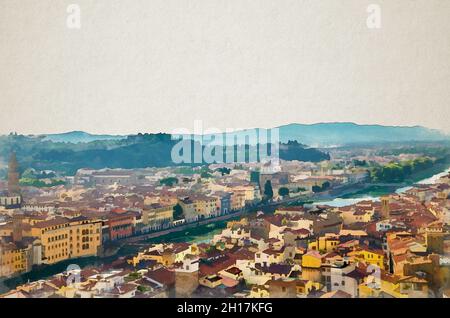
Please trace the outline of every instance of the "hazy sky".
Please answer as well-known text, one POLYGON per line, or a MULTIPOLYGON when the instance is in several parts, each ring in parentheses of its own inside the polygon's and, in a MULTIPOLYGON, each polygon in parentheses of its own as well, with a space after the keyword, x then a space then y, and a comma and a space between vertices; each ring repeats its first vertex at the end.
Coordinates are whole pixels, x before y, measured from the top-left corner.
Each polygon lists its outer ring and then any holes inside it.
POLYGON ((203 127, 231 128, 250 127, 270 127, 293 122, 308 123, 334 121, 348 121, 394 125, 421 125, 450 131, 450 1, 446 0, 294 0, 94 0, 0 0, 0 132, 45 133, 83 130, 94 133, 125 133, 171 131, 182 126, 193 130, 194 120, 203 120, 203 127), (81 30, 69 29, 66 24, 67 6, 75 2, 81 7, 81 30), (366 24, 368 6, 377 2, 381 8, 381 29, 369 29, 366 24))

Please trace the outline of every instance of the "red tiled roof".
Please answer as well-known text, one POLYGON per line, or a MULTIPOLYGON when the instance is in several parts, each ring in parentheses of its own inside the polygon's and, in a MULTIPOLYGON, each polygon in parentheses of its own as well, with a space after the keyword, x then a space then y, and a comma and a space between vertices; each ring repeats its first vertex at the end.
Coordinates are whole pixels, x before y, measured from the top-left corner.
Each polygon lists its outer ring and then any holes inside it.
POLYGON ((146 276, 161 284, 168 286, 173 285, 175 282, 175 274, 174 272, 162 267, 157 269, 156 270, 147 272, 145 275, 146 276))

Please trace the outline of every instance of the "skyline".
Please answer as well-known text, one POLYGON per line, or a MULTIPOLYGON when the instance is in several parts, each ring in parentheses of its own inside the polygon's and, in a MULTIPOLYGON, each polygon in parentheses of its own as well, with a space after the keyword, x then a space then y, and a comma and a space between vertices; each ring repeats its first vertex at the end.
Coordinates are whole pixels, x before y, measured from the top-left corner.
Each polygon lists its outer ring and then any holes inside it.
POLYGON ((379 1, 382 25, 380 29, 370 29, 366 26, 368 1, 349 0, 346 4, 302 1, 223 2, 219 1, 135 1, 127 6, 119 1, 77 1, 81 9, 81 28, 74 30, 66 27, 68 1, 58 2, 29 0, 25 6, 14 1, 0 1, 0 66, 2 70, 0 78, 2 122, 0 135, 15 131, 24 134, 48 134, 78 130, 98 134, 131 134, 141 132, 168 132, 181 127, 191 128, 195 120, 202 120, 207 127, 228 128, 269 128, 291 123, 346 122, 402 126, 421 126, 450 132, 449 90, 450 70, 447 63, 450 52, 449 23, 450 3, 441 1, 379 1))

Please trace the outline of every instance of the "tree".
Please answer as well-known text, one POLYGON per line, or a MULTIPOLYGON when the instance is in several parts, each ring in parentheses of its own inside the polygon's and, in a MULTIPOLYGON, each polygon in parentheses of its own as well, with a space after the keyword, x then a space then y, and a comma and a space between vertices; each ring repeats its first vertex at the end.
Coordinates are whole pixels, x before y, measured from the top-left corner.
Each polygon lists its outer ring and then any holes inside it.
POLYGON ((260 173, 259 171, 251 171, 250 174, 250 182, 258 184, 259 183, 260 173))
POLYGON ((36 179, 36 173, 35 169, 31 168, 26 169, 24 172, 23 172, 21 177, 25 179, 36 179))
POLYGON ((370 175, 372 182, 402 182, 413 174, 425 169, 429 168, 435 164, 433 160, 427 157, 420 157, 413 160, 409 160, 398 162, 391 162, 383 166, 376 166, 370 170, 370 175))
POLYGON ((210 178, 213 176, 209 173, 205 171, 203 171, 202 173, 201 171, 200 177, 205 179, 210 178))
POLYGON ((221 168, 216 169, 216 171, 220 172, 223 177, 225 174, 229 175, 231 171, 231 169, 225 167, 221 167, 221 168))
POLYGON ((282 197, 290 195, 289 194, 289 189, 285 187, 280 187, 278 191, 278 195, 282 196, 282 197))
POLYGON ((315 185, 312 187, 312 191, 315 193, 321 192, 326 190, 331 186, 330 182, 327 181, 325 182, 320 186, 319 185, 315 185))
POLYGON ((366 160, 361 160, 355 159, 353 160, 353 164, 354 166, 358 166, 362 167, 367 166, 367 164, 366 160))
POLYGON ((315 193, 321 192, 322 191, 322 187, 317 185, 313 185, 315 186, 312 186, 312 191, 315 193))
POLYGON ((173 216, 174 220, 179 220, 184 218, 184 214, 183 209, 180 204, 177 203, 173 208, 173 216))
POLYGON ((137 288, 137 290, 141 292, 141 293, 145 293, 145 292, 149 291, 149 288, 146 287, 142 285, 139 285, 137 288))
POLYGON ((267 200, 269 200, 273 198, 273 190, 270 179, 265 182, 264 189, 264 195, 267 200))
POLYGON ((162 179, 159 181, 161 185, 165 185, 170 187, 178 183, 178 179, 174 177, 170 177, 162 179))

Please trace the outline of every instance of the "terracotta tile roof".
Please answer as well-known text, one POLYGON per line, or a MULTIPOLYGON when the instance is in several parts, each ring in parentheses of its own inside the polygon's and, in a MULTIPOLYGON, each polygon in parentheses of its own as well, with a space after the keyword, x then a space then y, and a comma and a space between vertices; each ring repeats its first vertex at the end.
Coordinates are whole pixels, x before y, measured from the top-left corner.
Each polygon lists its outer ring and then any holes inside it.
POLYGON ((221 254, 220 257, 216 258, 217 259, 207 261, 203 260, 200 264, 199 269, 201 276, 206 276, 216 274, 222 270, 223 270, 235 264, 236 258, 221 254))
POLYGON ((271 264, 268 266, 262 266, 261 264, 257 263, 254 267, 261 271, 266 273, 275 274, 286 275, 290 274, 292 267, 291 265, 285 264, 271 264))
POLYGON ((256 253, 249 250, 246 248, 240 248, 240 249, 232 253, 233 258, 234 258, 237 260, 253 260, 256 253))
POLYGON ((129 283, 120 285, 114 287, 110 294, 118 294, 120 295, 128 293, 134 290, 136 290, 137 286, 137 285, 129 283))
POLYGON ((47 282, 49 283, 53 286, 58 287, 56 288, 60 288, 68 285, 67 284, 66 278, 62 277, 58 277, 53 279, 47 282))
POLYGON ((241 273, 242 271, 238 268, 234 266, 234 267, 229 268, 225 270, 225 271, 230 273, 234 275, 237 275, 241 273))
POLYGON ((170 286, 174 284, 175 282, 175 272, 174 272, 162 267, 155 270, 148 272, 144 275, 151 279, 161 284, 166 286, 170 286))
POLYGON ((67 224, 69 223, 69 219, 61 217, 56 217, 56 218, 46 221, 36 223, 33 227, 36 228, 44 228, 56 226, 60 225, 67 224))

